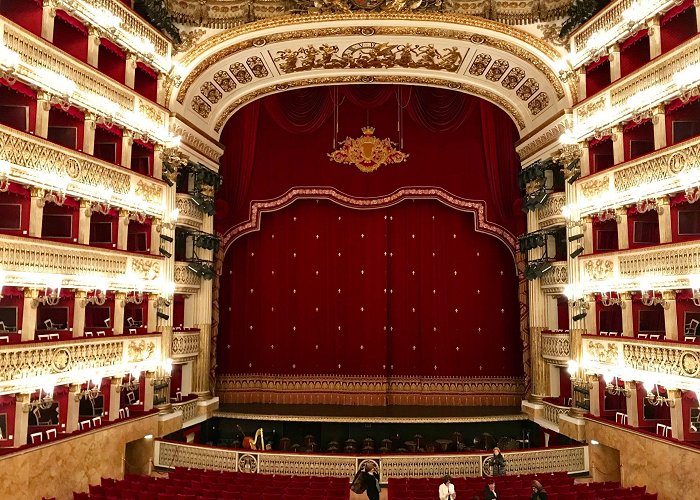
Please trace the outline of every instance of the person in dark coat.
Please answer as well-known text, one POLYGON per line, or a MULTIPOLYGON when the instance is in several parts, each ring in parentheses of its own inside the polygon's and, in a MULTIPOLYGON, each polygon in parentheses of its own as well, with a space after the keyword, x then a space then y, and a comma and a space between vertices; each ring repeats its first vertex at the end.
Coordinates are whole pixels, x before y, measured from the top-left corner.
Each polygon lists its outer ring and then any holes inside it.
POLYGON ((506 467, 506 462, 498 447, 493 448, 492 464, 493 474, 495 476, 501 476, 505 475, 506 467))
POLYGON ((484 500, 497 500, 498 498, 498 494, 495 489, 495 482, 494 480, 490 480, 485 488, 483 496, 484 500))
POLYGON ((381 488, 379 482, 379 475, 374 464, 370 462, 366 465, 365 469, 362 473, 365 484, 366 492, 369 500, 379 500, 380 492, 381 488))
POLYGON ((531 500, 547 500, 547 494, 544 488, 540 482, 536 480, 532 480, 532 491, 531 500))

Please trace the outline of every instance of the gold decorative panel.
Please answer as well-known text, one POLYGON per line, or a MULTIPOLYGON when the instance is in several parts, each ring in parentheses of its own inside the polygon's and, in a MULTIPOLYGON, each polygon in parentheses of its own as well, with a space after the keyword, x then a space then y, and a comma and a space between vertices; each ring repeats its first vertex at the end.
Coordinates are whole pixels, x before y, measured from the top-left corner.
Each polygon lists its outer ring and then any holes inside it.
POLYGON ((482 75, 490 63, 492 58, 489 54, 479 53, 475 58, 469 68, 469 74, 476 76, 482 75))
POLYGON ((562 333, 550 333, 542 332, 541 336, 542 340, 542 357, 549 362, 562 366, 566 366, 567 362, 570 358, 570 337, 568 332, 562 333))
POLYGON ((528 103, 528 108, 533 115, 536 115, 546 108, 547 108, 550 102, 549 97, 544 92, 540 92, 539 94, 528 103))
POLYGON ((199 115, 203 118, 207 118, 211 111, 211 106, 207 103, 199 96, 195 96, 192 101, 192 109, 199 115))
POLYGON ((485 76, 487 80, 494 81, 499 81, 501 77, 505 74, 509 66, 508 62, 502 59, 497 59, 489 69, 485 76))
POLYGON ((171 355, 174 360, 181 360, 193 359, 197 357, 200 351, 200 330, 194 331, 174 331, 172 335, 171 355))
POLYGON ((513 67, 508 73, 501 83, 503 87, 511 90, 515 88, 522 81, 525 76, 525 71, 518 67, 513 67))
POLYGON ((200 92, 210 103, 215 104, 220 101, 223 95, 221 91, 214 86, 211 82, 207 81, 200 87, 200 92))
POLYGON ((256 56, 252 56, 247 59, 246 63, 253 73, 255 77, 259 78, 263 78, 269 75, 269 72, 263 61, 260 57, 256 56))
POLYGON ((86 372, 100 371, 104 377, 124 374, 126 365, 130 367, 136 364, 145 368, 144 363, 156 364, 160 362, 160 335, 89 338, 22 345, 0 345, 0 394, 19 392, 29 389, 34 390, 37 378, 51 376, 56 385, 79 382, 84 382, 86 372), (134 355, 133 345, 145 345, 138 356, 134 355))
POLYGON ((535 94, 535 92, 539 89, 539 85, 536 80, 532 78, 527 78, 523 83, 516 91, 516 95, 522 100, 526 101, 535 94))
POLYGON ((225 92, 229 92, 235 89, 237 85, 228 73, 227 71, 221 70, 216 72, 213 78, 214 80, 225 92))

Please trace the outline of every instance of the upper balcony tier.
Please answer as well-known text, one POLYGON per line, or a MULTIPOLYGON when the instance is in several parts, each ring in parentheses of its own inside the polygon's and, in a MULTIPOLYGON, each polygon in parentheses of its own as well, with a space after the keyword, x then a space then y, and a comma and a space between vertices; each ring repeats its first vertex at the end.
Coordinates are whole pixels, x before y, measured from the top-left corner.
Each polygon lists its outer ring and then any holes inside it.
POLYGON ((641 2, 634 0, 620 0, 611 2, 580 27, 571 34, 570 41, 571 63, 573 68, 578 68, 608 52, 607 48, 619 43, 632 36, 638 31, 646 27, 647 21, 666 12, 681 2, 677 0, 652 0, 641 2))
POLYGON ((574 107, 572 140, 580 142, 593 137, 608 135, 611 128, 629 121, 650 115, 652 110, 659 105, 686 95, 693 86, 697 86, 697 80, 700 69, 700 35, 696 35, 686 43, 656 58, 638 71, 616 81, 592 97, 583 101, 574 107))
POLYGON ((0 35, 5 46, 16 55, 2 63, 9 68, 8 74, 31 87, 43 91, 58 101, 92 113, 109 123, 113 123, 134 132, 135 137, 149 140, 168 146, 177 145, 177 140, 169 133, 169 114, 168 110, 144 98, 132 89, 106 76, 91 66, 59 50, 43 39, 5 19, 0 19, 0 35))
POLYGON ((54 0, 54 6, 66 11, 88 26, 93 27, 127 51, 137 54, 162 72, 168 73, 171 69, 171 44, 167 38, 122 2, 118 0, 54 0))

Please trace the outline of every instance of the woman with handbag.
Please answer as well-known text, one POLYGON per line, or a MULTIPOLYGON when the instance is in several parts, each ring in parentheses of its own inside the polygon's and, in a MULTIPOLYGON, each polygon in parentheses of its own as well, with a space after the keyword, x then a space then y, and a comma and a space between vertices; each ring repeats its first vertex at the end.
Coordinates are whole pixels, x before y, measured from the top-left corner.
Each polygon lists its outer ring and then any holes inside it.
POLYGON ((369 500, 379 500, 379 496, 381 488, 379 482, 379 476, 377 472, 376 467, 373 463, 370 462, 365 465, 364 469, 360 469, 356 474, 351 484, 351 490, 356 493, 360 494, 366 492, 369 500))

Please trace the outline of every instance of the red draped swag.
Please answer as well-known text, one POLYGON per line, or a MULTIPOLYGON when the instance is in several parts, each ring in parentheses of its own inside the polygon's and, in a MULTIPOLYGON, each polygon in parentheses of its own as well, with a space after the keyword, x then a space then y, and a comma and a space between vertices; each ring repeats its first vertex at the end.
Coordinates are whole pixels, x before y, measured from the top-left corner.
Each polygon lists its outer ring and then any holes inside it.
POLYGON ((235 114, 223 130, 221 141, 226 147, 221 169, 225 184, 218 194, 216 224, 220 234, 250 220, 252 203, 279 198, 291 189, 330 187, 356 200, 352 209, 324 199, 300 199, 277 211, 262 214, 259 231, 248 233, 233 241, 226 254, 219 285, 220 313, 217 346, 217 377, 251 374, 329 375, 455 377, 522 377, 523 351, 519 330, 518 278, 512 250, 494 236, 477 231, 474 213, 460 211, 434 200, 404 200, 392 206, 362 210, 362 200, 390 194, 405 187, 437 187, 460 198, 484 203, 488 221, 518 235, 524 227, 516 179, 519 163, 514 148, 518 132, 509 117, 497 107, 473 96, 441 89, 386 85, 354 86, 308 88, 277 94, 251 103, 235 114), (338 140, 360 136, 362 126, 375 126, 375 136, 399 142, 398 122, 402 122, 403 151, 411 155, 405 163, 383 166, 373 173, 363 173, 353 166, 332 163, 326 154, 333 150, 334 111, 338 109, 338 140))

